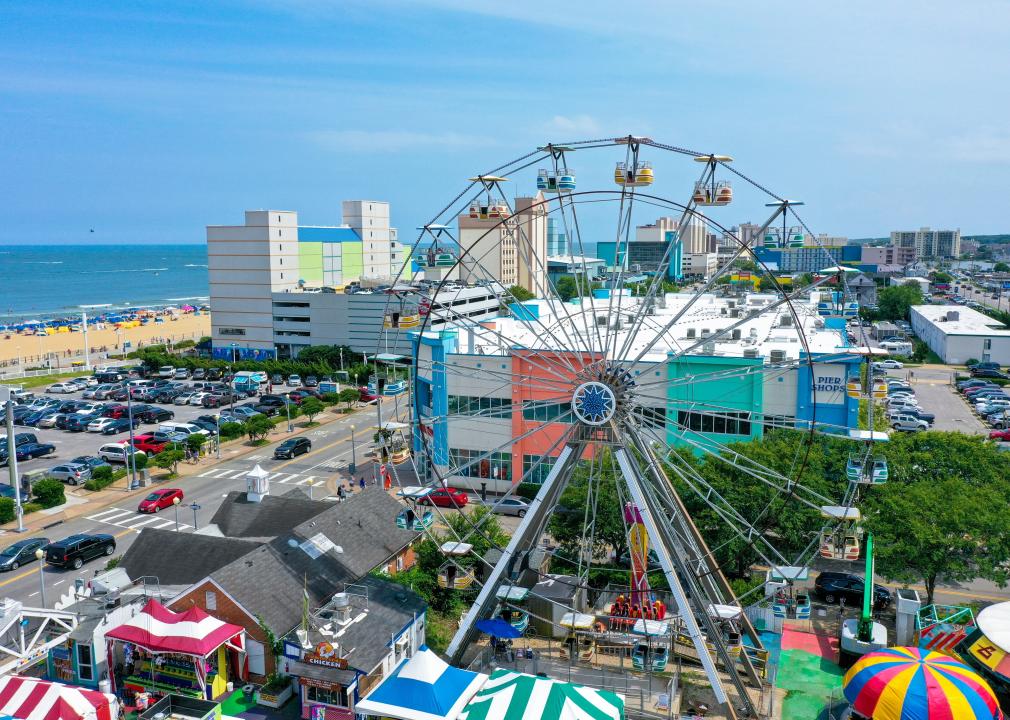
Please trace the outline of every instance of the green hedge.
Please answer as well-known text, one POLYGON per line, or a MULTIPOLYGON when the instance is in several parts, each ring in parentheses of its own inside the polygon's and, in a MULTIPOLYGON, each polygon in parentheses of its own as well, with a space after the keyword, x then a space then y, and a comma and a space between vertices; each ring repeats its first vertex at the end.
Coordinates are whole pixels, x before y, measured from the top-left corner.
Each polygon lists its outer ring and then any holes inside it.
POLYGON ((15 503, 14 499, 5 497, 0 497, 0 523, 5 523, 13 521, 15 518, 15 503))
POLYGON ((242 423, 232 422, 227 422, 219 426, 222 439, 227 440, 235 439, 244 435, 244 429, 242 423))
POLYGON ((35 500, 44 508, 50 508, 65 504, 66 500, 65 493, 65 487, 62 481, 52 478, 45 478, 35 483, 32 487, 32 494, 35 500))

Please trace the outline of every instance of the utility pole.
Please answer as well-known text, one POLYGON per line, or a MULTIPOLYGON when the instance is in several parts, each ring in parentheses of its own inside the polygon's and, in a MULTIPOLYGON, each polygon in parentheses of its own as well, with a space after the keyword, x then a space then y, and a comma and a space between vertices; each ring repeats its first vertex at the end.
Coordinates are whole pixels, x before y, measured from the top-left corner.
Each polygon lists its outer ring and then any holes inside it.
POLYGON ((82 326, 84 345, 85 367, 89 372, 91 370, 90 355, 88 341, 88 331, 87 316, 86 312, 82 312, 82 326))
POLYGON ((15 510, 18 522, 18 532, 24 532, 20 482, 17 475, 17 468, 16 445, 14 433, 13 414, 13 394, 11 386, 3 386, 0 390, 0 400, 6 401, 6 409, 5 413, 6 419, 8 464, 9 481, 15 492, 15 510))

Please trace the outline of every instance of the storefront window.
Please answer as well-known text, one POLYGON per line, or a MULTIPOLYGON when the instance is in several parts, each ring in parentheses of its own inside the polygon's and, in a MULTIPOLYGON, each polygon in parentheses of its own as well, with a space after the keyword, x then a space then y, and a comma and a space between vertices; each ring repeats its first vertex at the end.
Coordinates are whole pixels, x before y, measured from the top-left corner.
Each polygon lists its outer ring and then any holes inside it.
POLYGON ((92 649, 90 645, 81 645, 77 645, 78 667, 78 672, 79 678, 83 681, 89 681, 93 680, 92 653, 92 649))
POLYGON ((348 707, 346 690, 340 686, 335 685, 330 688, 325 688, 310 686, 306 687, 306 701, 341 707, 348 707))

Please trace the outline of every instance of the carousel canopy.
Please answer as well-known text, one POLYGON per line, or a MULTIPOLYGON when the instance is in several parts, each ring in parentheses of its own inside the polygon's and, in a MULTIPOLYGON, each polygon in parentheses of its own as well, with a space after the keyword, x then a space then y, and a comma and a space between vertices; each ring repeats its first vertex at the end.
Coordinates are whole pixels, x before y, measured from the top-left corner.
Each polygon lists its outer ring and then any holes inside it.
POLYGON ((224 644, 239 650, 244 650, 244 629, 240 626, 226 623, 211 616, 198 607, 193 607, 183 613, 175 613, 152 599, 146 604, 142 610, 128 621, 106 633, 105 637, 133 643, 153 653, 176 653, 204 657, 224 644))
POLYGON ((845 696, 856 712, 874 720, 999 720, 1003 718, 993 691, 983 679, 967 666, 947 655, 914 647, 895 647, 869 653, 854 664, 845 675, 843 688, 845 696))
POLYGON ((16 676, 0 677, 0 715, 29 720, 114 720, 118 717, 118 706, 115 696, 96 691, 33 678, 16 676))
POLYGON ((624 716, 624 699, 622 695, 570 683, 500 669, 495 671, 484 686, 465 707, 460 715, 460 720, 621 720, 624 716))
POLYGON ((462 709, 475 693, 487 680, 486 675, 459 669, 448 665, 424 645, 416 654, 398 667, 354 707, 357 713, 407 720, 455 720, 462 709))

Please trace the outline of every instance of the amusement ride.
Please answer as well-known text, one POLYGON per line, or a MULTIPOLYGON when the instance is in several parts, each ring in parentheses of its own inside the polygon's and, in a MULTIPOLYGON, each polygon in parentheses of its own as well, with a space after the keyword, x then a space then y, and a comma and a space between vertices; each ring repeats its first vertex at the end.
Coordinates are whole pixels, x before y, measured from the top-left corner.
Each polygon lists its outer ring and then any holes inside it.
MULTIPOLYGON (((859 655, 887 644, 872 618, 872 540, 861 528, 860 495, 888 479, 887 463, 875 450, 888 434, 873 430, 873 402, 883 391, 873 380, 868 343, 823 345, 808 336, 845 325, 857 309, 846 290, 844 268, 831 268, 797 291, 758 261, 751 277, 734 277, 736 260, 751 260, 756 238, 787 245, 795 235, 815 238, 797 212, 802 203, 786 199, 739 171, 727 155, 703 153, 632 136, 549 144, 473 178, 420 232, 411 254, 427 283, 420 289, 407 268, 391 289, 382 348, 410 346, 411 414, 399 442, 413 448, 409 458, 384 470, 407 504, 396 523, 432 536, 445 556, 438 585, 468 593, 469 606, 447 651, 451 663, 467 663, 484 620, 504 618, 519 636, 545 620, 568 629, 568 653, 583 658, 605 648, 624 648, 634 670, 662 671, 673 654, 701 666, 717 703, 728 717, 759 717, 754 689, 763 683, 765 651, 759 631, 744 608, 766 596, 776 617, 810 618, 810 598, 793 586, 815 559, 846 565, 865 557, 867 598, 860 620, 843 630, 842 645, 859 655), (514 497, 518 487, 537 486, 507 543, 477 557, 472 548, 486 530, 468 518, 450 525, 439 503, 425 501, 431 493, 490 484, 500 504, 514 497), (630 568, 624 588, 590 587, 591 570, 615 563, 595 537, 607 482, 613 484, 625 528, 630 568), (670 294, 664 287, 691 232, 731 239, 733 254, 708 278, 670 294), (807 418, 741 408, 705 389, 745 382, 773 391, 785 379, 811 400, 807 418), (819 414, 816 368, 833 361, 847 362, 841 392, 869 407, 870 429, 860 430, 819 414), (638 216, 659 212, 674 216, 680 242, 667 242, 652 271, 643 275, 625 262, 638 216), (823 434, 853 443, 843 477, 834 478, 830 496, 801 482, 811 446, 823 434), (773 465, 755 460, 715 436, 728 428, 755 439, 776 431, 800 435, 795 456, 773 465), (739 598, 715 557, 729 542, 768 570, 768 581, 739 598), (531 224, 548 222, 568 239, 561 255, 575 279, 576 297, 568 297, 531 238, 531 224), (457 301, 462 287, 494 287, 501 300, 501 320, 474 320, 457 301), (716 220, 723 207, 744 201, 768 216, 746 239, 716 220), (563 552, 550 540, 551 517, 581 512, 583 536, 576 552, 563 552), (460 428, 495 438, 490 448, 463 454, 440 448, 436 438, 460 428), (761 502, 747 511, 712 481, 714 471, 745 479, 761 502), (550 579, 573 586, 569 601, 551 600, 554 620, 533 609, 537 583, 550 579), (587 272, 595 250, 589 239, 612 246, 617 273, 603 284, 587 272), (491 397, 441 403, 431 395, 435 386, 479 388, 491 397), (800 546, 783 547, 776 526, 785 517, 810 527, 800 546), (744 362, 725 365, 710 361, 720 343, 742 344, 744 362), (795 346, 758 355, 760 340, 773 339, 786 327, 795 346), (584 488, 584 507, 563 507, 562 495, 576 481, 584 488), (521 209, 505 192, 509 184, 537 190, 521 209), (454 343, 463 359, 450 361, 430 348, 454 343), (525 284, 537 299, 518 299, 513 286, 525 284), (717 292, 729 292, 728 309, 711 303, 717 292), (681 189, 679 202, 659 190, 665 186, 681 189), (649 575, 661 575, 666 588, 654 588, 649 575), (584 170, 577 174, 568 161, 575 156, 584 170), (660 375, 669 364, 682 371, 660 375)), ((825 252, 825 268, 836 262, 825 252)))

